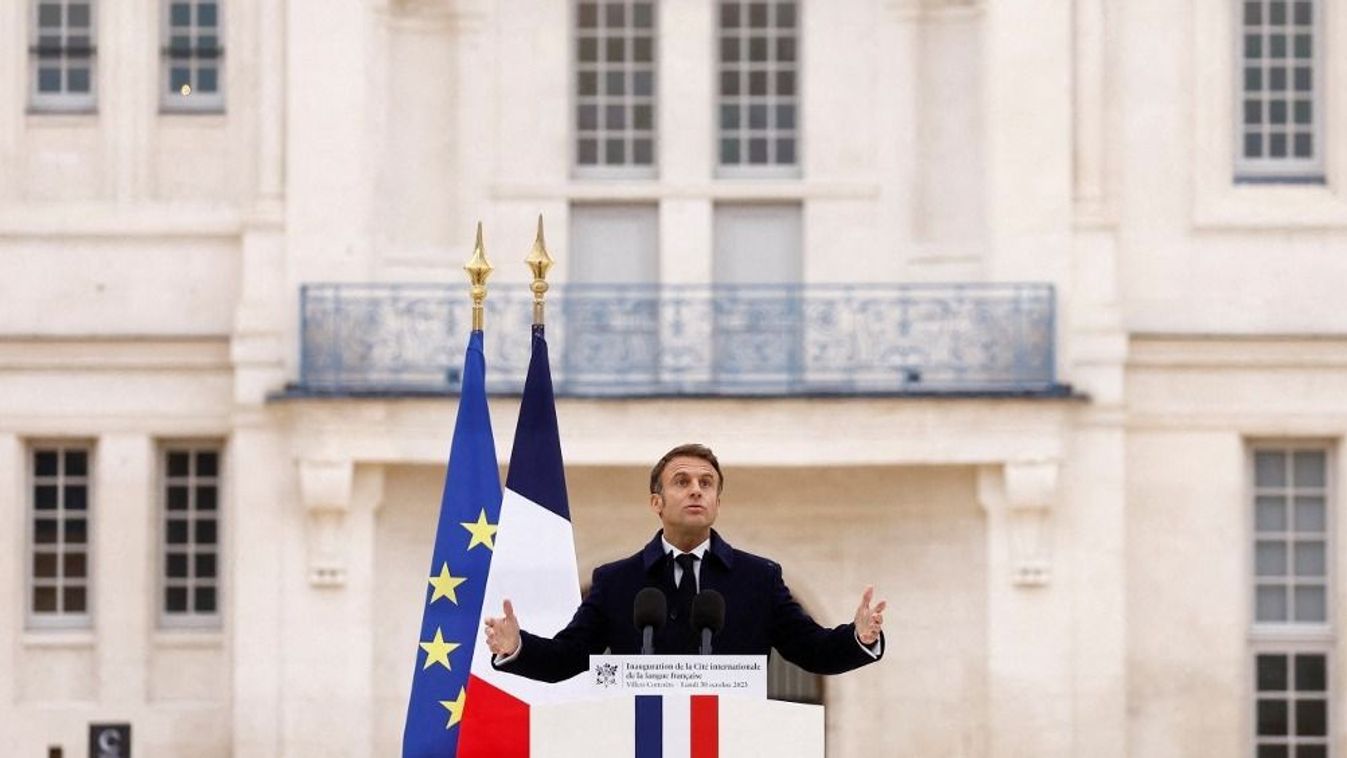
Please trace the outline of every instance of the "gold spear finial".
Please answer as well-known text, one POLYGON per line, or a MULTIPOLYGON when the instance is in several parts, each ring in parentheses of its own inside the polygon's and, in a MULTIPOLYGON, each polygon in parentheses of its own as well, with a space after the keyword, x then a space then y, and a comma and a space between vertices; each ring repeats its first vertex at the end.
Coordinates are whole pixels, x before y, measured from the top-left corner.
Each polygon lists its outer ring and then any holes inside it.
POLYGON ((531 285, 531 289, 534 295, 533 310, 533 325, 538 326, 544 325, 544 297, 549 287, 546 278, 547 274, 554 262, 546 250, 543 227, 543 216, 539 214, 535 239, 530 253, 525 260, 533 274, 534 279, 531 285))
POLYGON ((476 229, 476 238, 472 257, 464 267, 469 277, 472 302, 472 331, 479 331, 483 329, 484 313, 483 303, 486 296, 486 280, 494 269, 486 259, 484 250, 482 224, 479 220, 476 229))

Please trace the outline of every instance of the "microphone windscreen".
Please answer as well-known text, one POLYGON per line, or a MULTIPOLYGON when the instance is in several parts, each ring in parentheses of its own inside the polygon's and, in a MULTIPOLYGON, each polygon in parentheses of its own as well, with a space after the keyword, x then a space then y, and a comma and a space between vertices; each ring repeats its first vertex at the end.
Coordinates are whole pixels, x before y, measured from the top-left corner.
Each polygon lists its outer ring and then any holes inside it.
POLYGON ((636 629, 644 629, 645 627, 662 628, 665 623, 667 615, 667 600, 663 591, 655 587, 646 587, 637 593, 633 607, 633 621, 636 629))
POLYGON ((693 628, 697 630, 710 629, 713 633, 719 633, 724 626, 725 618, 725 599, 718 591, 708 589, 701 592, 694 598, 691 610, 691 619, 693 628))

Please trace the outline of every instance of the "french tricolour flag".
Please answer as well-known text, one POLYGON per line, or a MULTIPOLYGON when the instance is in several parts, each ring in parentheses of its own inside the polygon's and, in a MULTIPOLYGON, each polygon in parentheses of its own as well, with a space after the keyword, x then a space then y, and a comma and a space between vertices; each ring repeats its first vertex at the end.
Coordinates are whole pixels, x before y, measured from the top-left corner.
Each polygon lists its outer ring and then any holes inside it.
MULTIPOLYGON (((547 348, 542 325, 533 326, 532 353, 524 389, 482 609, 484 615, 500 616, 504 598, 512 601, 522 626, 535 634, 552 635, 568 623, 580 601, 579 582, 547 348)), ((464 757, 521 758, 530 755, 530 709, 535 706, 575 699, 584 693, 584 675, 554 685, 494 671, 483 633, 478 632, 468 684, 457 754, 464 757)))

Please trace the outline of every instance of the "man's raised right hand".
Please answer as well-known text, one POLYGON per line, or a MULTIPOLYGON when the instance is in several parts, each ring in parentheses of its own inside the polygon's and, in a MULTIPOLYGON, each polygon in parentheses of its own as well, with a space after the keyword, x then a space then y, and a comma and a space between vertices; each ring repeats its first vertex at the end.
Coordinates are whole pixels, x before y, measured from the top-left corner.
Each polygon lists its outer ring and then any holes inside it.
POLYGON ((487 617, 484 622, 487 646, 494 655, 509 656, 518 650, 521 640, 519 623, 514 614, 512 603, 509 599, 505 599, 503 605, 504 616, 496 618, 487 617))

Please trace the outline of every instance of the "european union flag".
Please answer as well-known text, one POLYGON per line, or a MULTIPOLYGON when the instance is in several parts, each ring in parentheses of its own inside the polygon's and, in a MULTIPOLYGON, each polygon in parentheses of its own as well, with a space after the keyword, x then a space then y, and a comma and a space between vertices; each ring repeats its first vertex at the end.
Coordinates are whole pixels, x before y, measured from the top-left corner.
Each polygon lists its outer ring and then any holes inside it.
POLYGON ((403 739, 403 758, 448 758, 456 755, 468 681, 494 543, 502 496, 485 388, 485 363, 482 331, 471 332, 465 360, 460 401, 443 493, 433 553, 424 594, 425 604, 403 739))

